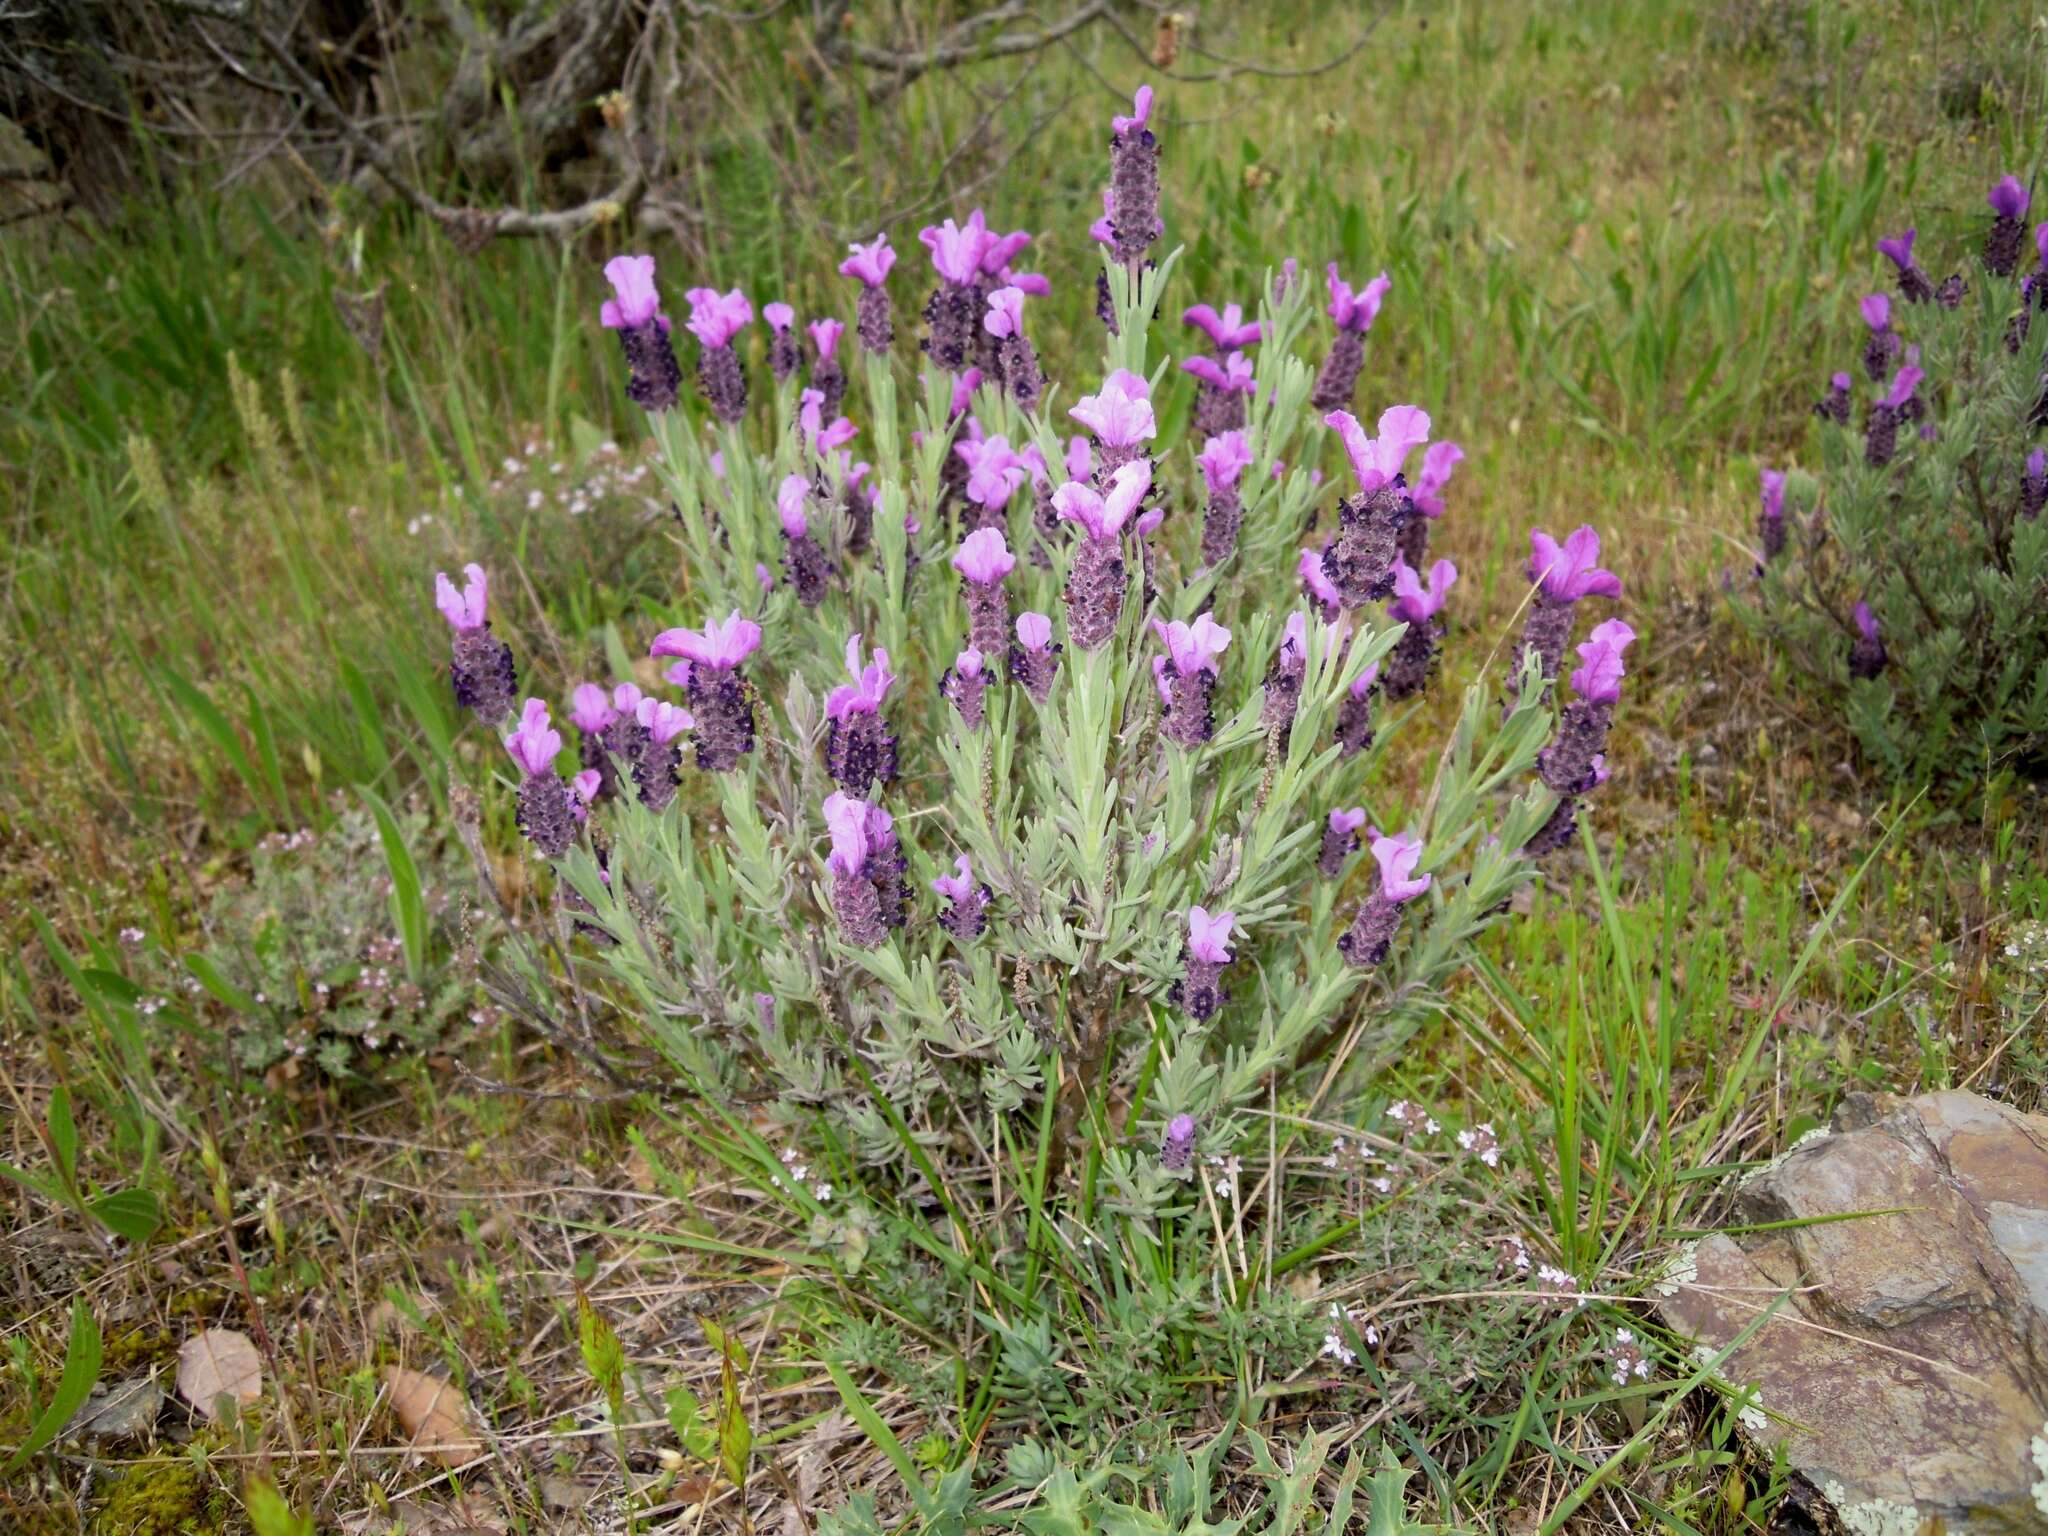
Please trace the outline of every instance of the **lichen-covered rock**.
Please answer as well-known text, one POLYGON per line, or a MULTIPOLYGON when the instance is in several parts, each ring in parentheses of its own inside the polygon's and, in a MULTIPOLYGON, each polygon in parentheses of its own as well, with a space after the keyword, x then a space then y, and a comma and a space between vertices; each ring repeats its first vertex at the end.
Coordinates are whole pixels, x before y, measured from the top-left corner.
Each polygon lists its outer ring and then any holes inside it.
POLYGON ((1653 1288, 1666 1321, 1713 1359, 1783 1295, 1778 1311, 1722 1365, 1723 1380, 1756 1393, 1742 1420, 1760 1449, 1783 1446, 1796 1478, 1787 1497, 1788 1528, 1882 1536, 1931 1528, 2048 1531, 2048 1466, 2039 1465, 2048 1423, 2048 1121, 1953 1090, 1908 1100, 1858 1095, 1845 1102, 1828 1131, 1814 1134, 1749 1179, 1739 1196, 1734 1225, 1807 1223, 1702 1240, 1653 1288))

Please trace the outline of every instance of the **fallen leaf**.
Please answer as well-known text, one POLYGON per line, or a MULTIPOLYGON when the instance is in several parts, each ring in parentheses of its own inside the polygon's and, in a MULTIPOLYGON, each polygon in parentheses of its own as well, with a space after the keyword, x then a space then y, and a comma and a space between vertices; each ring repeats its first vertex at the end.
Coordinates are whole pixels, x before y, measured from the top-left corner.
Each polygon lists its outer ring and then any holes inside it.
POLYGON ((255 1402, 262 1393, 262 1361, 247 1335, 228 1329, 209 1329, 186 1341, 180 1350, 176 1387, 180 1396, 213 1423, 222 1423, 227 1416, 221 1410, 220 1401, 224 1396, 237 1408, 255 1402))
POLYGON ((466 1401, 453 1383, 402 1367, 388 1366, 383 1373, 392 1409, 415 1449, 449 1468, 461 1467, 483 1455, 483 1447, 470 1427, 466 1401))

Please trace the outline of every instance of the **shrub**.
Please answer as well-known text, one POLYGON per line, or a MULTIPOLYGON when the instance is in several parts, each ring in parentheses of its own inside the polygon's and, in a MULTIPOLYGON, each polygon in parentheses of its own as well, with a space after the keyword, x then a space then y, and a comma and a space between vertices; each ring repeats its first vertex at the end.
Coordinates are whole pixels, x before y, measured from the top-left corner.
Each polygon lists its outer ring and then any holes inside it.
POLYGON ((2007 771, 2037 777, 2048 769, 2048 519, 2048 454, 2035 444, 2048 417, 2047 327, 2031 320, 2048 302, 2048 223, 2037 227, 2032 252, 2025 241, 2026 192, 2009 176, 1990 195, 1994 213, 1973 283, 1958 273, 1935 285, 1914 255, 1915 231, 1878 244, 1896 277, 1899 299, 1875 292, 1862 301, 1865 336, 1854 372, 1837 372, 1815 410, 1823 462, 1819 477, 1764 471, 1757 584, 1737 607, 1770 638, 1803 682, 1840 710, 1868 757, 1890 775, 1913 782, 1981 778, 2007 771))
MULTIPOLYGON (((1178 253, 1158 258, 1157 154, 1147 90, 1114 128, 1098 307, 1108 329, 1102 381, 1071 400, 1041 372, 1026 308, 1046 280, 1011 268, 1030 236, 990 232, 981 212, 922 231, 936 271, 917 376, 899 367, 887 238, 857 246, 842 270, 856 280, 864 427, 842 415, 841 322, 817 321, 802 344, 788 306, 766 305, 771 399, 761 408, 743 354, 753 306, 738 291, 690 290, 697 384, 712 419, 695 423, 649 257, 616 258, 603 322, 617 333, 675 510, 685 589, 635 676, 573 688, 578 770, 566 779, 563 735, 490 624, 488 573, 438 578, 458 697, 505 737, 523 833, 556 870, 567 958, 588 991, 613 1000, 682 1078, 690 1134, 748 1184, 806 1258, 798 1312, 835 1361, 875 1370, 972 1441, 997 1412, 1061 1436, 1166 1435, 1210 1389, 1240 1381, 1246 1355, 1342 1372, 1385 1341, 1373 1323, 1281 1280, 1399 1199, 1425 1132, 1360 1141, 1370 1070, 1431 1015, 1471 945, 1573 830, 1577 801, 1606 778, 1604 745, 1632 632, 1610 619, 1581 645, 1560 727, 1554 706, 1581 602, 1620 594, 1591 530, 1535 538, 1529 627, 1512 676, 1472 682, 1451 712, 1427 703, 1457 569, 1427 553, 1460 454, 1414 405, 1384 411, 1371 436, 1348 411, 1387 280, 1354 290, 1329 268, 1334 340, 1317 370, 1293 355, 1318 299, 1291 264, 1268 283, 1255 319, 1197 304, 1184 316, 1206 344, 1184 363, 1203 440, 1175 450, 1162 424, 1180 419, 1151 326, 1178 253), (1455 715, 1423 783, 1389 774, 1388 740, 1425 716, 1455 715), (1355 488, 1329 498, 1315 464, 1334 437, 1355 488)), ((1484 1187, 1499 1159, 1490 1128, 1468 1129, 1459 1160, 1484 1187)))

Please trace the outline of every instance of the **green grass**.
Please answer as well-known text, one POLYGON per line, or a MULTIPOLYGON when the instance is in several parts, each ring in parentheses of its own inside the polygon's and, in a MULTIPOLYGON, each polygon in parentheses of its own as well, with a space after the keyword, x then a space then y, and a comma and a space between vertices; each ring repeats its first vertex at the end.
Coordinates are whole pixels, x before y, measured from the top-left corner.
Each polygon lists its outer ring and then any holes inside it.
MULTIPOLYGON (((1266 1243, 1275 1279, 1342 1275, 1415 1361, 1336 1413, 1290 1378, 1322 1321, 1243 1303, 1207 1218, 1154 1250, 1116 1248, 1097 1314, 1079 1294, 1072 1240, 1046 1217, 1045 1134, 991 1149, 1023 1216, 1015 1266, 974 1251, 905 1254, 913 1223, 865 1236, 883 1274, 937 1264, 1001 1314, 1002 1350, 963 1349, 910 1277, 891 1308, 810 1276, 823 1267, 731 1179, 774 1155, 742 1116, 493 1096, 421 1053, 349 1092, 276 1076, 257 1094, 217 1038, 244 1026, 245 889, 266 834, 397 808, 361 879, 395 877, 398 932, 415 973, 481 991, 483 1020, 448 1048, 486 1076, 561 1093, 590 1088, 492 1001, 497 953, 468 959, 446 849, 408 846, 406 807, 446 826, 453 784, 487 777, 446 696, 430 572, 475 556, 523 574, 494 595, 501 631, 555 676, 625 654, 630 621, 688 581, 675 546, 622 479, 575 519, 551 495, 637 429, 596 314, 601 259, 642 237, 606 230, 568 248, 498 241, 472 260, 406 215, 341 193, 313 219, 281 187, 134 209, 118 229, 13 229, 0 249, 0 481, 8 488, 0 704, 0 902, 13 952, 0 976, 18 1165, 41 1167, 50 1084, 69 1082, 88 1130, 79 1173, 95 1191, 145 1182, 159 1193, 188 1279, 169 1285, 136 1258, 97 1252, 67 1283, 134 1306, 144 1338, 107 1368, 169 1363, 187 1326, 322 1299, 278 1390, 294 1410, 280 1484, 325 1515, 430 1478, 346 1453, 389 1442, 365 1362, 446 1365, 484 1417, 607 1488, 577 1336, 572 1280, 628 1335, 664 1286, 685 1282, 753 1351, 730 1381, 725 1352, 657 1330, 628 1349, 638 1450, 675 1443, 672 1385, 719 1431, 749 1425, 755 1476, 799 1476, 798 1451, 841 1413, 833 1489, 944 1522, 996 1393, 1040 1389, 1048 1439, 1087 1440, 1045 1341, 1142 1333, 1187 1284, 1213 1292, 1223 1327, 1179 1343, 1224 1427, 1208 1445, 1173 1444, 1137 1415, 1089 1461, 1016 1445, 995 1493, 1057 1532, 1118 1506, 1213 1516, 1366 1500, 1380 1443, 1416 1473, 1404 1495, 1423 1518, 1478 1530, 1613 1520, 1612 1507, 1677 1530, 1746 1530, 1727 1414, 1660 1434, 1692 1367, 1678 1347, 1651 1390, 1600 1387, 1597 1346, 1677 1241, 1723 1220, 1724 1174, 1785 1146, 1850 1090, 1996 1083, 2025 1104, 2040 1095, 2039 981, 2002 949, 2048 917, 2039 799, 1990 803, 1972 827, 1834 768, 1848 749, 1776 689, 1770 662, 1699 611, 1747 533, 1757 464, 1803 454, 1806 405, 1852 330, 1876 235, 1915 218, 1936 243, 1968 228, 1994 173, 2038 169, 2039 67, 2020 6, 1677 4, 1396 6, 1352 65, 1302 82, 1247 76, 1165 92, 1168 239, 1186 245, 1168 304, 1246 299, 1279 258, 1393 275, 1359 405, 1421 399, 1470 454, 1442 541, 1466 571, 1460 626, 1495 631, 1518 599, 1527 525, 1595 522, 1617 555, 1655 678, 1616 751, 1636 765, 1596 824, 1598 855, 1487 944, 1446 1011, 1377 1072, 1352 1124, 1405 1097, 1461 1128, 1492 1123, 1508 1153, 1496 1183, 1428 1157, 1393 1199, 1306 1203, 1266 1243), (222 956, 219 987, 169 1015, 144 1015, 117 930, 133 922, 161 949, 222 956), (1502 1297, 1496 1245, 1512 1235, 1603 1297, 1589 1316, 1502 1297), (386 284, 382 356, 350 337, 333 298, 386 284), (196 1147, 206 1128, 234 1171, 225 1217, 196 1147), (505 1192, 576 1183, 594 1190, 579 1211, 505 1192), (472 1210, 493 1198, 511 1213, 487 1241, 472 1210), (247 1286, 229 1279, 236 1242, 253 1253, 247 1286), (276 1135, 220 1136, 259 1115, 276 1135)), ((761 130, 703 155, 688 194, 707 222, 653 242, 665 268, 815 308, 848 306, 836 255, 886 212, 908 268, 917 225, 971 200, 1040 236, 1055 294, 1033 318, 1050 373, 1070 374, 1098 345, 1081 236, 1102 178, 1101 124, 1140 63, 1106 33, 1052 55, 973 143, 993 67, 928 80, 826 133, 800 131, 812 87, 763 44, 735 64, 732 104, 761 130)), ((19 1444, 63 1373, 70 1294, 16 1307, 0 1443, 19 1444)), ((1202 45, 1286 64, 1312 64, 1356 23, 1344 7, 1246 7, 1202 45)), ((236 1492, 256 1445, 208 1431, 194 1460, 236 1492)), ((656 1472, 656 1505, 712 1474, 730 1441, 656 1472)), ((70 1229, 55 1205, 8 1193, 31 1243, 70 1229)), ((516 845, 505 796, 487 795, 482 838, 496 854, 516 845)), ((1282 1132, 1327 1139, 1317 1105, 1277 1102, 1282 1132)), ((538 1470, 495 1496, 545 1523, 538 1470)), ((34 1491, 0 1509, 49 1519, 34 1491)))

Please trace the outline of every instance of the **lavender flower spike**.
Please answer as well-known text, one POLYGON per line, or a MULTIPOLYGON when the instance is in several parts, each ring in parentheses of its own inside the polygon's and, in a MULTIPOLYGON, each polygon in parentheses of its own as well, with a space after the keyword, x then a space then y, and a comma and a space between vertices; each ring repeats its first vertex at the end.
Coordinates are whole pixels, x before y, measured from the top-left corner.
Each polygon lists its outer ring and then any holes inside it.
POLYGON ((2030 452, 2025 462, 2020 501, 2020 517, 2029 520, 2037 519, 2048 504, 2048 453, 2038 448, 2030 452))
POLYGON ((1166 1126, 1158 1156, 1161 1168, 1170 1172, 1187 1172, 1192 1166, 1197 1134, 1197 1123, 1192 1115, 1183 1113, 1173 1116, 1166 1126))
POLYGON ((1442 517, 1446 509, 1444 492, 1456 468, 1466 457, 1464 450, 1455 442, 1445 440, 1430 444, 1425 453, 1419 475, 1411 491, 1410 499, 1416 513, 1403 527, 1400 539, 1401 557, 1412 567, 1420 570, 1427 555, 1430 523, 1442 517))
POLYGON ((1918 230, 1910 227, 1903 236, 1878 240, 1878 251, 1893 263, 1901 295, 1910 303, 1925 302, 1935 296, 1933 285, 1914 259, 1912 252, 1918 230))
POLYGON ((825 551, 810 531, 806 504, 812 484, 804 474, 792 473, 784 478, 777 491, 777 508, 785 544, 784 562, 791 584, 804 606, 815 608, 826 596, 832 572, 825 551))
POLYGON ((1022 288, 1012 285, 999 288, 987 296, 988 311, 983 320, 983 328, 995 341, 993 357, 995 372, 1014 399, 1027 411, 1037 403, 1045 383, 1035 351, 1024 332, 1022 313, 1025 294, 1022 288))
POLYGON ((795 312, 792 306, 784 302, 770 302, 762 306, 762 317, 770 328, 769 365, 773 376, 779 383, 794 374, 801 362, 801 350, 794 331, 795 312))
POLYGON ((1322 841, 1318 861, 1318 873, 1333 881, 1340 877, 1349 858, 1361 845, 1358 832, 1367 822, 1366 812, 1361 808, 1335 809, 1329 815, 1322 841))
POLYGON ((954 705, 967 729, 979 730, 985 722, 984 696, 988 682, 983 651, 970 646, 961 652, 941 681, 941 692, 954 705))
POLYGON ((708 624, 704 630, 670 629, 657 636, 649 650, 652 656, 679 656, 690 663, 688 697, 695 720, 695 742, 699 768, 721 773, 737 768, 740 758, 754 749, 755 735, 752 690, 738 669, 761 643, 761 627, 734 610, 726 620, 708 624))
POLYGON ((1863 351, 1863 366, 1866 377, 1874 382, 1884 378, 1899 355, 1902 345, 1900 337, 1890 326, 1890 300, 1884 293, 1871 293, 1860 301, 1860 311, 1869 332, 1863 351))
POLYGON ((824 801, 824 814, 833 845, 826 864, 833 878, 832 901, 845 940, 859 948, 876 948, 886 941, 888 929, 904 925, 907 890, 903 875, 906 865, 887 811, 837 792, 824 801))
POLYGON ((974 881, 971 860, 963 853, 955 858, 955 875, 937 877, 930 882, 933 890, 946 899, 948 906, 938 919, 941 926, 957 940, 966 943, 979 936, 987 927, 986 910, 993 894, 988 885, 974 881))
POLYGON ((1588 641, 1577 648, 1583 664, 1572 672, 1570 682, 1577 697, 1563 710, 1555 740, 1539 754, 1537 767, 1540 779, 1560 797, 1556 811, 1530 842, 1526 851, 1542 854, 1564 844, 1576 823, 1576 800, 1605 780, 1604 750, 1625 669, 1624 651, 1636 639, 1634 630, 1623 621, 1610 619, 1595 627, 1588 641))
POLYGON ((1214 728, 1212 697, 1221 654, 1228 645, 1231 635, 1205 612, 1191 624, 1176 620, 1166 624, 1154 619, 1153 626, 1168 654, 1152 658, 1154 675, 1166 714, 1160 731, 1169 740, 1189 750, 1210 741, 1214 728))
POLYGON ((1422 691, 1435 664, 1437 645, 1445 629, 1439 617, 1459 573, 1452 561, 1438 560, 1430 569, 1426 587, 1416 572, 1397 559, 1394 569, 1394 599, 1388 609, 1390 617, 1409 626, 1385 662, 1380 682, 1389 699, 1405 699, 1422 691))
POLYGON ((1601 546, 1596 529, 1584 524, 1560 544, 1540 528, 1532 532, 1528 576, 1537 586, 1517 651, 1514 675, 1519 677, 1521 656, 1534 647, 1542 663, 1545 679, 1557 677, 1574 623, 1576 603, 1589 596, 1620 597, 1622 588, 1618 578, 1597 565, 1601 546))
POLYGON ((1061 648, 1052 638, 1053 626, 1049 616, 1035 612, 1026 612, 1018 617, 1015 624, 1016 644, 1010 649, 1010 672, 1013 679, 1022 684, 1036 702, 1042 704, 1048 699, 1058 664, 1058 653, 1061 648))
POLYGON ((1845 427, 1850 421, 1852 380, 1847 372, 1838 372, 1831 377, 1829 393, 1814 404, 1813 409, 1815 415, 1822 419, 1845 427))
POLYGON ((1070 640, 1082 650, 1094 650, 1111 638, 1120 616, 1128 579, 1121 552, 1122 530, 1151 486, 1150 462, 1142 458, 1123 464, 1110 478, 1110 490, 1105 497, 1080 482, 1068 481, 1054 493, 1054 505, 1062 518, 1077 524, 1085 535, 1074 550, 1065 589, 1070 640))
POLYGON ((601 306, 601 324, 618 333, 629 370, 628 396, 648 411, 657 412, 672 408, 678 399, 682 373, 670 340, 671 321, 662 313, 654 279, 654 258, 648 254, 614 257, 603 270, 616 295, 601 306))
POLYGON ((1994 213, 1994 220, 1986 236, 1982 259, 1987 270, 1994 276, 2009 277, 2015 269, 2026 238, 2025 217, 2030 201, 2027 189, 2013 175, 2006 175, 1993 187, 1987 199, 1994 213))
POLYGON ((642 803, 658 814, 672 802, 678 785, 681 751, 678 738, 695 723, 689 713, 666 702, 644 697, 637 706, 635 718, 643 733, 640 753, 630 767, 642 803))
POLYGON ((1228 944, 1235 924, 1235 913, 1226 911, 1210 915, 1201 905, 1193 905, 1186 915, 1188 930, 1184 946, 1185 976, 1169 990, 1169 1000, 1185 1009, 1199 1022, 1207 1022, 1228 1000, 1229 992, 1220 985, 1221 974, 1234 958, 1228 944))
POLYGON ((1182 323, 1199 329, 1208 337, 1213 348, 1219 356, 1256 344, 1263 338, 1262 324, 1256 320, 1244 322, 1242 306, 1229 303, 1220 315, 1209 304, 1198 304, 1185 309, 1182 315, 1182 323))
POLYGON ((885 785, 895 778, 897 765, 896 743, 879 711, 895 681, 886 651, 876 648, 871 662, 862 666, 861 635, 855 632, 846 643, 845 662, 854 682, 836 687, 825 702, 828 721, 826 759, 828 771, 847 793, 864 798, 871 786, 885 785))
POLYGON ((1180 367, 1199 381, 1198 393, 1190 421, 1191 434, 1205 437, 1243 427, 1246 423, 1249 399, 1256 391, 1254 367, 1242 349, 1231 352, 1221 360, 1198 354, 1184 360, 1180 367))
POLYGON ((1002 531, 986 527, 969 534, 950 562, 962 578, 962 593, 969 613, 971 646, 986 655, 998 653, 1005 644, 1009 629, 1008 601, 1003 584, 1017 562, 1008 549, 1002 531))
POLYGON ((573 793, 552 768, 562 745, 562 737, 550 724, 546 703, 536 698, 527 699, 517 726, 503 742, 522 775, 516 819, 520 831, 549 859, 561 857, 575 837, 576 821, 569 804, 573 793))
POLYGON ((837 416, 846 391, 846 376, 836 357, 836 348, 845 328, 842 322, 831 317, 811 322, 806 329, 816 351, 816 358, 811 369, 810 386, 822 395, 821 414, 828 419, 837 416))
POLYGON ((1347 609, 1385 598, 1392 589, 1392 570, 1403 525, 1415 514, 1401 472, 1408 455, 1427 441, 1431 423, 1427 414, 1410 404, 1390 408, 1378 419, 1378 437, 1368 438, 1359 422, 1347 411, 1334 411, 1325 417, 1325 424, 1340 434, 1359 485, 1359 492, 1341 503, 1338 536, 1324 554, 1324 571, 1347 609))
POLYGON ((1116 116, 1112 121, 1111 172, 1108 213, 1112 256, 1133 273, 1145 259, 1147 249, 1161 235, 1158 140, 1148 125, 1155 97, 1150 85, 1140 87, 1135 94, 1132 114, 1116 116))
POLYGON ((1374 829, 1369 832, 1369 846, 1382 875, 1380 887, 1361 904, 1348 931, 1338 939, 1338 947, 1349 965, 1367 971, 1384 962, 1400 926, 1403 905, 1428 890, 1432 876, 1414 874, 1425 849, 1421 841, 1409 835, 1386 836, 1374 829))
POLYGON ((1252 459, 1246 435, 1239 429, 1208 438, 1196 461, 1208 491, 1201 542, 1203 566, 1217 567, 1235 551, 1244 512, 1238 486, 1252 459))
POLYGON ((1871 406, 1866 419, 1865 462, 1872 467, 1883 467, 1891 462, 1896 452, 1897 428, 1913 401, 1918 386, 1924 377, 1923 370, 1910 361, 1899 369, 1885 395, 1871 406))
POLYGON ((1282 643, 1263 680, 1264 697, 1261 722, 1268 732, 1277 735, 1277 747, 1284 752, 1288 747, 1305 676, 1307 640, 1307 615, 1300 610, 1290 614, 1284 626, 1282 643))
POLYGON ((980 262, 991 238, 982 209, 976 208, 962 225, 948 217, 942 224, 921 229, 919 239, 930 251, 939 281, 923 312, 929 329, 922 347, 941 367, 960 372, 982 354, 979 326, 986 298, 980 262))
POLYGON ((1851 677, 1860 680, 1874 679, 1883 672, 1888 659, 1877 621, 1866 601, 1859 600, 1854 606, 1852 616, 1857 633, 1849 653, 1849 670, 1851 677))
POLYGON ((747 402, 747 387, 743 369, 731 344, 734 336, 754 318, 751 304, 737 287, 722 295, 708 286, 688 290, 685 295, 693 310, 687 326, 700 343, 697 379, 701 393, 720 419, 730 425, 743 421, 747 402))
POLYGON ((586 682, 573 689, 569 718, 579 732, 579 762, 596 776, 591 799, 609 798, 617 792, 617 771, 605 742, 605 734, 619 717, 605 688, 598 684, 586 682))
POLYGON ((1392 284, 1384 270, 1356 293, 1340 276, 1337 264, 1332 261, 1325 270, 1330 296, 1329 312, 1338 329, 1331 350, 1318 371, 1309 403, 1316 409, 1327 412, 1349 408, 1364 361, 1364 337, 1370 329, 1392 284))
POLYGON ((486 613, 488 581, 484 568, 473 562, 463 567, 464 586, 458 589, 445 573, 436 573, 436 606, 452 628, 450 678, 458 704, 471 710, 485 725, 495 727, 511 712, 517 685, 514 661, 509 646, 491 633, 486 613))
POLYGON ((1758 522, 1759 540, 1764 563, 1769 563, 1783 553, 1787 538, 1784 516, 1785 472, 1765 469, 1761 473, 1761 506, 1758 522))
POLYGON ((1335 731, 1341 757, 1347 759, 1370 747, 1374 738, 1372 696, 1380 668, 1374 664, 1368 666, 1352 684, 1340 706, 1335 731))
POLYGON ((864 350, 875 355, 887 355, 893 341, 893 318, 885 281, 897 258, 885 233, 865 245, 854 243, 849 246, 850 255, 838 266, 841 275, 854 277, 863 284, 856 313, 857 332, 864 350))

